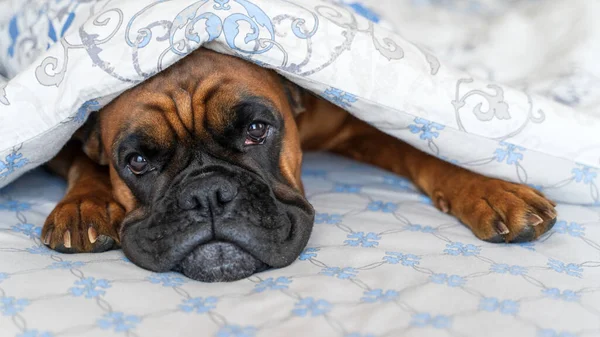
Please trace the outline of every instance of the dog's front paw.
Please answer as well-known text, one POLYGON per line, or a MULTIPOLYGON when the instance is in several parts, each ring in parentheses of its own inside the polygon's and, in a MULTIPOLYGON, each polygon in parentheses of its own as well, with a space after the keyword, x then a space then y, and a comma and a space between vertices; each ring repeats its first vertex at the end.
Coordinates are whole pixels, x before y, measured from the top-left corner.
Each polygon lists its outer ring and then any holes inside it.
POLYGON ((482 178, 470 182, 467 186, 461 186, 459 192, 445 194, 438 191, 434 196, 434 200, 439 208, 445 211, 450 211, 464 223, 469 226, 477 237, 483 240, 496 243, 503 242, 512 243, 527 242, 535 239, 552 228, 556 221, 557 215, 555 208, 556 204, 548 199, 541 193, 525 185, 515 184, 496 179, 482 178))
POLYGON ((116 202, 110 194, 96 193, 70 197, 61 201, 50 214, 45 223, 42 232, 42 240, 44 244, 57 251, 63 253, 102 252, 119 247, 118 229, 125 215, 124 209, 116 202))

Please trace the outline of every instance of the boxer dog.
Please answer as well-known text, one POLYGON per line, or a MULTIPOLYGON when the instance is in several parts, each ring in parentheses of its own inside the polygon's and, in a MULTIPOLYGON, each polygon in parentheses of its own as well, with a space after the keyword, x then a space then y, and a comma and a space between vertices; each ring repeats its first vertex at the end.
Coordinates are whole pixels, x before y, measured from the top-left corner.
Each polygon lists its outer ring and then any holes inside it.
POLYGON ((42 241, 53 250, 66 253, 99 252, 120 247, 133 263, 155 272, 178 271, 193 279, 210 282, 237 280, 266 269, 288 266, 297 258, 307 243, 313 226, 314 210, 305 198, 301 178, 302 151, 326 150, 377 166, 408 178, 443 212, 451 214, 471 229, 478 238, 492 243, 532 241, 551 228, 556 221, 555 204, 530 187, 479 175, 422 152, 352 116, 340 108, 297 87, 274 72, 238 58, 200 48, 164 71, 122 94, 89 119, 47 167, 67 179, 68 188, 65 196, 48 217, 42 232, 42 241))

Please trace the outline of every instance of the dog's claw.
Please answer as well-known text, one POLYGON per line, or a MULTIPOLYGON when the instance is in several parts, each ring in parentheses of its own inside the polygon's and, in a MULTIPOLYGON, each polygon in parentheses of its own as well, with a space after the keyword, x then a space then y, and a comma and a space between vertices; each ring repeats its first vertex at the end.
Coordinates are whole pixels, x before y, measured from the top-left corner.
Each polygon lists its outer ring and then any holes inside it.
POLYGON ((499 234, 504 235, 509 234, 510 232, 509 228, 506 225, 506 224, 501 221, 498 221, 497 224, 497 230, 499 234))
POLYGON ((92 244, 96 242, 98 238, 98 234, 96 230, 92 227, 89 227, 88 232, 88 236, 89 240, 92 244))
POLYGON ((450 210, 448 202, 444 199, 440 199, 439 202, 440 210, 444 213, 449 213, 450 210))
POLYGON ((557 216, 557 212, 554 210, 545 210, 544 213, 546 215, 551 219, 555 219, 557 216))
POLYGON ((542 224, 544 220, 539 216, 536 214, 530 214, 527 218, 527 224, 534 227, 539 225, 542 224))
POLYGON ((53 230, 51 228, 46 234, 43 239, 43 243, 46 245, 49 245, 51 240, 53 230))
POLYGON ((71 248, 71 234, 69 230, 66 230, 63 237, 64 243, 64 247, 67 248, 71 248))

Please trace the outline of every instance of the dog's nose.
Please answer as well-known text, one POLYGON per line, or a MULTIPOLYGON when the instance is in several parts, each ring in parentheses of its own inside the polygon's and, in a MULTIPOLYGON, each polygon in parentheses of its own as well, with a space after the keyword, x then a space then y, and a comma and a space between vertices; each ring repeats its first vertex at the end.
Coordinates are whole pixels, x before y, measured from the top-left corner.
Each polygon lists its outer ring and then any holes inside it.
POLYGON ((231 180, 224 176, 212 175, 207 177, 198 178, 185 186, 179 197, 179 205, 181 209, 186 210, 198 209, 205 210, 210 210, 217 213, 225 205, 234 200, 238 193, 238 188, 231 180))

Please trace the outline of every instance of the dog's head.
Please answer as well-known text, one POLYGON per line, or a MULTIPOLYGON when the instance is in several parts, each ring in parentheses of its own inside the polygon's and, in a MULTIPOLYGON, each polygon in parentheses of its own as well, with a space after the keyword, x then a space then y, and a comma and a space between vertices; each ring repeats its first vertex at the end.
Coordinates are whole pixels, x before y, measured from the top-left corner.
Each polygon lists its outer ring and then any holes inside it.
POLYGON ((204 281, 228 281, 240 279, 270 267, 283 267, 293 262, 307 243, 313 223, 314 211, 304 196, 300 176, 302 156, 292 109, 281 78, 275 73, 242 60, 202 49, 195 52, 159 74, 121 95, 98 113, 85 135, 84 151, 93 159, 109 166, 115 197, 125 207, 127 214, 120 231, 121 244, 126 256, 137 265, 156 272, 179 271, 191 278, 204 281))

